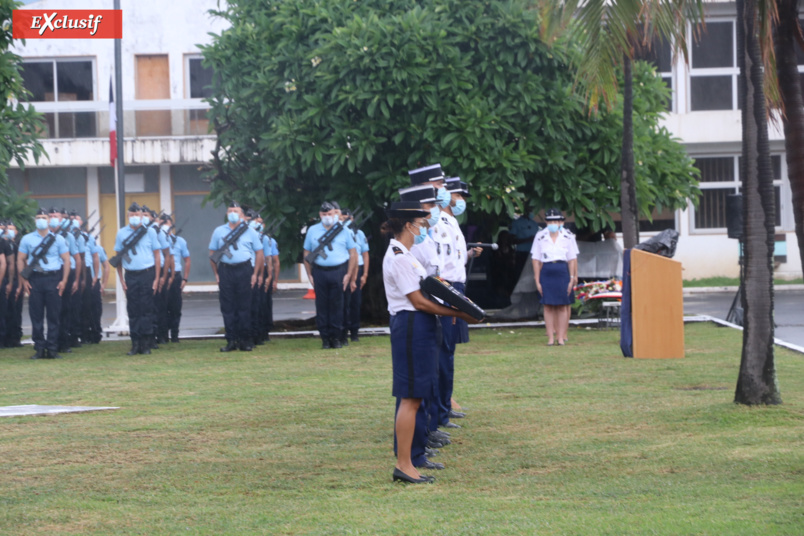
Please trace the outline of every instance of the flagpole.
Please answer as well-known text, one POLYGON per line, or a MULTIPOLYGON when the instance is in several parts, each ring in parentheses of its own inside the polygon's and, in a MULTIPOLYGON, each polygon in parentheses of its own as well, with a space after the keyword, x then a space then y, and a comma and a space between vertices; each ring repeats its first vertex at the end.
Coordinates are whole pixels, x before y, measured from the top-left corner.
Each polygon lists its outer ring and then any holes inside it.
MULTIPOLYGON (((116 107, 116 160, 115 174, 116 178, 116 192, 117 218, 119 227, 122 228, 126 223, 125 190, 124 138, 123 94, 122 89, 122 36, 114 40, 114 56, 116 107)), ((127 306, 126 297, 119 277, 116 277, 116 319, 109 329, 122 335, 129 333, 129 321, 127 313, 127 306)), ((114 0, 114 10, 120 10, 120 0, 114 0)))

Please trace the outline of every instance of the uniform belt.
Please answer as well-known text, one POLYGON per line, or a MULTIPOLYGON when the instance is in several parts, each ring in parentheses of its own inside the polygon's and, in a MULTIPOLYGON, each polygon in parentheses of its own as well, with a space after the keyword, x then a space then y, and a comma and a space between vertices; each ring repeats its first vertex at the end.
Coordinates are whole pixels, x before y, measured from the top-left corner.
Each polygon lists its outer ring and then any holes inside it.
POLYGON ((32 272, 31 277, 31 278, 38 277, 44 277, 56 275, 60 275, 62 274, 62 270, 60 268, 59 270, 45 271, 36 271, 32 272))
POLYGON ((237 263, 227 263, 221 262, 221 266, 231 268, 239 268, 244 266, 247 265, 251 266, 251 262, 249 261, 243 261, 245 262, 237 263))
POLYGON ((340 269, 347 266, 348 265, 348 261, 336 266, 329 266, 331 267, 326 266, 314 265, 314 268, 319 269, 325 271, 332 271, 340 269))
POLYGON ((150 267, 145 269, 139 270, 126 270, 126 274, 136 275, 145 273, 150 271, 154 271, 154 267, 150 267))
POLYGON ((560 260, 556 260, 554 261, 546 261, 542 263, 545 264, 551 264, 558 263, 567 264, 567 261, 560 260))

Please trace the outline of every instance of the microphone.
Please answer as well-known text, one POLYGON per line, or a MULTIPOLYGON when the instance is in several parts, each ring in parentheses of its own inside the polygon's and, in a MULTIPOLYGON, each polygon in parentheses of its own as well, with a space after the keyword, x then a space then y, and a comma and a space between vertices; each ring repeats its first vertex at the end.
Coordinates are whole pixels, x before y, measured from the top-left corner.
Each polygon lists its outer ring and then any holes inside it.
POLYGON ((469 243, 468 242, 467 247, 472 248, 477 247, 486 248, 490 248, 495 251, 499 249, 499 248, 498 244, 494 243, 469 243))

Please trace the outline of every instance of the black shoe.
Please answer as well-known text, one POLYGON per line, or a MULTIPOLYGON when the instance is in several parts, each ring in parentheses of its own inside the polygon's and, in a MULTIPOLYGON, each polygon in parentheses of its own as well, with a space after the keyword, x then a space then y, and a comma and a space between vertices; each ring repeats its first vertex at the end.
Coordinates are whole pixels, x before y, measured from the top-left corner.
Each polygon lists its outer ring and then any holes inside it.
POLYGON ((429 440, 426 446, 432 449, 438 449, 442 448, 446 445, 445 444, 438 441, 433 440, 429 440))
POLYGON ((143 355, 150 355, 151 353, 151 348, 150 348, 148 343, 142 343, 144 344, 140 344, 140 351, 139 353, 143 355))
POLYGON ((47 358, 50 359, 62 359, 62 356, 61 356, 56 352, 48 350, 47 353, 47 358))
POLYGON ((466 414, 463 412, 459 412, 454 410, 450 410, 449 414, 449 418, 465 418, 466 414))
POLYGON ((60 347, 58 348, 58 352, 65 353, 72 353, 72 349, 68 346, 64 347, 60 347))
POLYGON ((171 338, 170 341, 172 343, 178 343, 180 342, 178 338, 179 337, 173 337, 175 338, 171 338))
POLYGON ((352 343, 353 342, 359 342, 360 339, 359 339, 358 335, 352 335, 350 339, 352 343))
POLYGON ((238 349, 237 343, 234 341, 228 341, 226 346, 221 348, 220 349, 221 352, 229 352, 234 351, 238 349))
POLYGON ((330 341, 325 339, 325 340, 322 341, 322 349, 331 349, 332 347, 330 341))
POLYGON ((247 342, 241 342, 239 345, 239 350, 242 351, 251 351, 253 350, 253 346, 250 341, 245 341, 247 342))
POLYGON ((37 359, 44 359, 45 357, 45 351, 42 349, 37 349, 34 355, 30 356, 30 359, 34 360, 37 359))
POLYGON ((434 430, 429 433, 429 438, 441 441, 442 440, 446 440, 450 438, 451 436, 450 434, 441 430, 434 430))
POLYGON ((343 347, 345 347, 349 346, 349 342, 347 338, 345 337, 339 341, 343 347))
POLYGON ((439 453, 440 452, 436 449, 428 447, 425 447, 425 456, 429 458, 436 457, 439 453))
POLYGON ((435 481, 434 477, 424 476, 423 474, 421 478, 414 478, 409 476, 400 470, 395 468, 393 472, 393 481, 396 482, 398 481, 406 483, 416 484, 431 483, 435 481))
POLYGON ((256 346, 261 346, 265 344, 263 340, 258 340, 253 344, 256 346))
POLYGON ((130 350, 126 355, 131 356, 136 355, 140 353, 140 345, 138 341, 132 341, 132 346, 130 350))
POLYGON ((442 426, 445 428, 454 429, 458 429, 462 428, 461 426, 455 423, 449 422, 448 422, 442 426))
POLYGON ((421 465, 415 467, 419 468, 433 470, 441 470, 445 468, 444 464, 436 462, 433 462, 429 460, 425 460, 425 462, 421 465))
POLYGON ((158 350, 159 348, 158 344, 156 339, 150 339, 149 343, 146 344, 142 346, 145 346, 149 348, 149 349, 158 350))
POLYGON ((156 339, 156 344, 167 344, 168 342, 168 341, 167 337, 160 337, 156 339))
POLYGON ((330 344, 333 349, 339 349, 343 347, 341 340, 337 339, 332 339, 330 344))
POLYGON ((71 343, 71 347, 74 348, 78 348, 82 347, 82 343, 76 340, 71 343))

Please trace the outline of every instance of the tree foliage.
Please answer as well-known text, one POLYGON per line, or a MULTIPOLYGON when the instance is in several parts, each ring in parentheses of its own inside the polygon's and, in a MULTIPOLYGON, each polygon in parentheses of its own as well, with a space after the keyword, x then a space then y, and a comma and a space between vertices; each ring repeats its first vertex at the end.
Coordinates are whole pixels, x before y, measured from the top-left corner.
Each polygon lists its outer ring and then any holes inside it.
POLYGON ((23 169, 26 157, 31 154, 36 162, 44 154, 44 150, 37 140, 37 133, 41 130, 42 116, 20 102, 27 99, 28 93, 24 86, 20 72, 21 58, 9 50, 12 42, 12 11, 21 3, 5 0, 0 0, 0 92, 4 96, 0 101, 0 200, 0 218, 13 218, 18 225, 29 222, 33 215, 36 203, 27 197, 18 195, 8 184, 8 171, 10 163, 14 161, 23 169))
MULTIPOLYGON (((572 49, 559 46, 548 48, 539 38, 538 13, 521 0, 478 2, 443 0, 380 2, 373 0, 300 0, 296 2, 233 0, 216 13, 232 24, 203 49, 205 60, 216 72, 210 115, 220 145, 213 161, 211 198, 218 203, 234 197, 289 217, 280 237, 292 255, 299 247, 296 231, 314 217, 322 199, 335 199, 347 206, 372 209, 396 198, 396 189, 409 184, 405 170, 436 162, 473 186, 472 210, 499 215, 521 211, 525 204, 534 209, 561 206, 582 224, 597 228, 613 225, 610 214, 618 212, 622 115, 615 110, 590 117, 584 101, 573 90, 574 76, 569 66, 572 49)), ((640 208, 646 216, 655 208, 680 206, 698 193, 692 162, 665 129, 656 126, 669 94, 645 64, 635 68, 637 111, 635 129, 640 208)))

